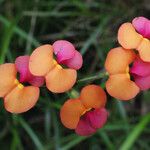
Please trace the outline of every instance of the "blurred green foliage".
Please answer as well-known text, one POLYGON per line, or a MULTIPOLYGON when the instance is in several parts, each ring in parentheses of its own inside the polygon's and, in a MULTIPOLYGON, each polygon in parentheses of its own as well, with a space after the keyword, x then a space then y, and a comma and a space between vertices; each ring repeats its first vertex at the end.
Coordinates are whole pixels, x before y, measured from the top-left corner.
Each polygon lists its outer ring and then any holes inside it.
MULTIPOLYGON (((0 0, 0 63, 9 62, 13 62, 17 56, 21 55, 30 54, 38 45, 46 43, 52 43, 56 40, 61 39, 65 39, 70 41, 75 44, 77 49, 83 54, 84 62, 84 66, 78 73, 78 79, 79 79, 74 88, 75 92, 78 92, 84 86, 89 83, 95 83, 104 87, 106 78, 102 79, 100 73, 104 69, 103 65, 108 51, 113 47, 118 46, 116 38, 119 25, 125 22, 130 21, 137 16, 141 16, 150 17, 150 4, 149 0, 76 0, 20 0, 0 0)), ((92 150, 146 150, 150 150, 150 114, 148 113, 150 110, 150 91, 140 93, 133 101, 123 102, 114 99, 108 96, 108 100, 107 107, 110 113, 108 122, 105 127, 92 136, 88 137, 78 137, 74 132, 67 129, 60 123, 59 110, 64 101, 72 96, 73 90, 63 94, 53 94, 49 92, 43 87, 41 90, 41 96, 36 106, 31 110, 26 113, 19 115, 13 115, 7 112, 3 107, 3 100, 0 101, 0 130, 0 150, 77 150, 85 150, 83 149, 92 150)))

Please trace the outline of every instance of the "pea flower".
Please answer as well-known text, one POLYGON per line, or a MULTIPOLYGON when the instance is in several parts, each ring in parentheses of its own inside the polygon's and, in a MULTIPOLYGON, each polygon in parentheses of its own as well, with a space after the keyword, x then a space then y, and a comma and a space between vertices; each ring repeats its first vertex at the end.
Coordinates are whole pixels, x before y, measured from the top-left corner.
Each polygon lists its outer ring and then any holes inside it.
POLYGON ((61 120, 64 126, 70 129, 74 129, 77 134, 83 136, 87 136, 92 134, 96 132, 97 130, 98 129, 103 127, 107 120, 108 114, 107 110, 105 109, 106 99, 106 95, 103 89, 100 87, 96 85, 86 85, 81 91, 79 98, 74 99, 70 99, 65 102, 62 107, 60 113, 61 120))
POLYGON ((122 24, 119 29, 118 34, 118 41, 123 48, 128 49, 134 49, 138 51, 140 57, 143 61, 150 62, 150 41, 146 38, 137 32, 134 27, 131 23, 127 22, 127 23, 122 24))
POLYGON ((32 74, 38 76, 44 76, 45 78, 46 85, 49 90, 55 93, 61 93, 69 90, 75 84, 77 76, 77 73, 75 69, 65 68, 64 68, 57 63, 58 62, 53 59, 53 48, 50 44, 46 44, 39 47, 34 50, 30 57, 29 64, 29 69, 32 74))
POLYGON ((68 42, 70 41, 62 40, 57 40, 59 41, 55 41, 52 46, 53 46, 54 52, 56 56, 57 61, 60 65, 61 64, 68 66, 70 68, 77 70, 81 68, 83 63, 82 55, 76 50, 75 49, 75 48, 72 43, 68 42))
POLYGON ((11 63, 8 63, 0 65, 0 79, 1 77, 0 84, 0 97, 3 97, 4 99, 4 106, 6 110, 12 113, 22 113, 27 111, 33 107, 36 103, 39 97, 39 86, 41 86, 44 82, 44 78, 42 77, 38 77, 34 76, 29 72, 28 67, 29 60, 29 56, 22 56, 17 58, 15 64, 11 63), (27 86, 23 86, 25 85, 21 84, 25 82, 27 82, 31 84, 32 85, 27 86), (17 78, 17 72, 20 73, 20 82, 17 78))
POLYGON ((109 94, 117 99, 124 100, 129 100, 135 97, 139 92, 139 88, 130 78, 129 69, 129 65, 134 61, 135 57, 135 53, 131 50, 127 50, 121 47, 116 47, 118 48, 111 49, 106 57, 105 66, 106 69, 109 74, 109 78, 106 83, 106 89, 109 94))
POLYGON ((145 62, 141 60, 139 56, 137 56, 133 63, 132 67, 130 68, 130 72, 132 75, 136 84, 138 85, 138 88, 139 86, 141 90, 148 90, 150 87, 150 64, 149 62, 145 62))
POLYGON ((148 38, 149 40, 150 36, 150 20, 144 17, 137 17, 133 19, 132 24, 138 33, 142 35, 144 38, 148 38))

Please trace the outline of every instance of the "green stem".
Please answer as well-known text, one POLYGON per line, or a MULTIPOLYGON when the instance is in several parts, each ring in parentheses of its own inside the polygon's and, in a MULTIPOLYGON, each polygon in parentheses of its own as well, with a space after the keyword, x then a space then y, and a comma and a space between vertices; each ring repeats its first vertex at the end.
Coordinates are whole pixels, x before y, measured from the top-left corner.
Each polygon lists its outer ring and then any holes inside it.
POLYGON ((81 79, 78 80, 77 83, 90 81, 97 80, 102 78, 108 75, 108 73, 104 71, 105 72, 102 72, 98 74, 91 76, 81 79))

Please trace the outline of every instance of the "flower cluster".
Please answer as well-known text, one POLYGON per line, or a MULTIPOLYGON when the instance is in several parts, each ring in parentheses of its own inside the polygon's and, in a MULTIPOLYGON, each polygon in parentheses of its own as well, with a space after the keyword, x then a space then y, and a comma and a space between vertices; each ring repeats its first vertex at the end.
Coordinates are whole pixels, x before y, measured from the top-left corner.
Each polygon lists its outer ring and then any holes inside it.
POLYGON ((139 17, 134 19, 133 19, 132 23, 127 22, 121 25, 118 31, 118 40, 119 44, 123 47, 118 47, 110 50, 108 54, 106 59, 105 66, 106 69, 109 74, 109 78, 106 83, 106 88, 109 94, 114 97, 121 100, 129 100, 135 97, 140 91, 141 90, 146 90, 150 88, 150 73, 149 69, 150 65, 150 40, 149 42, 150 34, 150 21, 147 19, 143 17, 139 17), (131 77, 131 75, 133 77, 133 81, 131 77))
POLYGON ((4 97, 4 106, 6 110, 12 113, 22 113, 27 111, 33 107, 36 103, 39 97, 40 90, 39 89, 45 82, 48 89, 55 93, 62 93, 72 88, 76 81, 77 75, 77 70, 81 68, 82 64, 82 56, 74 47, 70 42, 62 40, 57 41, 52 45, 49 44, 43 45, 35 49, 31 55, 32 56, 21 56, 15 59, 15 63, 8 63, 0 65, 0 78, 3 80, 0 80, 0 97, 4 97), (61 63, 65 64, 69 68, 65 68, 59 64, 61 63), (57 62, 54 58, 53 54, 55 51, 57 60, 57 62))
MULTIPOLYGON (((54 93, 62 93, 71 89, 75 83, 77 78, 77 71, 81 68, 83 63, 82 56, 75 48, 73 44, 64 40, 58 40, 51 45, 47 44, 41 46, 35 49, 30 56, 21 56, 15 59, 15 63, 8 63, 0 65, 0 97, 3 97, 4 101, 4 106, 6 110, 12 113, 22 113, 27 111, 35 105, 39 97, 40 92, 40 88, 45 83, 48 90, 54 93)), ((150 34, 150 20, 143 17, 139 17, 132 20, 132 24, 128 22, 121 25, 118 31, 118 41, 121 47, 114 48, 109 51, 105 63, 105 68, 109 76, 108 80, 106 82, 106 91, 113 97, 120 100, 129 100, 133 98, 142 90, 146 90, 150 88, 150 40, 149 42, 150 34)), ((104 126, 108 117, 108 113, 105 107, 107 99, 105 91, 99 86, 93 84, 83 87, 78 98, 68 99, 61 108, 60 115, 61 120, 64 126, 75 131, 78 135, 85 136, 91 135, 104 126)))

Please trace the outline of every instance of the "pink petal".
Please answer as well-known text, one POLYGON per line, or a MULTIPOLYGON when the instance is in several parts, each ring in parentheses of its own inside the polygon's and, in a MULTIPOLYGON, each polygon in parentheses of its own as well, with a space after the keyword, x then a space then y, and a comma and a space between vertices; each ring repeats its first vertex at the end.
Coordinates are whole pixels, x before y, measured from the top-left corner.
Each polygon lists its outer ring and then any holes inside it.
POLYGON ((143 90, 148 90, 150 87, 150 75, 145 77, 137 76, 135 74, 134 78, 135 82, 137 85, 137 87, 138 85, 140 89, 143 90))
POLYGON ((144 17, 137 17, 133 19, 132 23, 134 27, 137 31, 138 32, 144 37, 146 38, 150 38, 150 20, 144 17))
POLYGON ((76 133, 81 136, 88 136, 96 132, 96 129, 92 127, 90 123, 89 117, 86 113, 84 116, 82 116, 78 124, 76 129, 75 130, 76 133))
POLYGON ((28 82, 34 86, 38 86, 39 87, 43 85, 44 83, 44 77, 33 76, 30 72, 29 69, 28 64, 29 66, 29 58, 31 57, 27 56, 19 56, 21 57, 17 57, 15 61, 16 68, 19 73, 20 73, 20 78, 19 80, 21 83, 28 82))
POLYGON ((133 74, 140 76, 145 76, 150 75, 150 63, 142 61, 138 56, 133 63, 133 65, 130 69, 130 73, 133 74))
POLYGON ((70 68, 77 70, 78 70, 82 67, 83 61, 82 55, 76 50, 75 53, 74 57, 65 61, 64 61, 61 63, 69 67, 70 68))
POLYGON ((43 77, 33 76, 32 74, 32 78, 29 80, 27 81, 32 85, 38 87, 40 87, 44 84, 45 80, 45 78, 43 77))
POLYGON ((52 46, 53 46, 54 52, 57 58, 58 63, 60 63, 68 59, 70 59, 74 56, 75 52, 75 48, 72 43, 68 42, 70 41, 63 40, 59 40, 55 42, 54 42, 52 46))
POLYGON ((28 69, 28 66, 29 56, 19 56, 21 57, 17 57, 15 61, 15 63, 17 70, 20 74, 20 82, 26 82, 30 79, 32 75, 30 73, 28 69))
POLYGON ((106 109, 104 108, 100 108, 102 109, 96 109, 92 111, 87 112, 86 114, 82 116, 77 126, 76 130, 75 130, 77 134, 84 136, 88 136, 96 132, 96 130, 103 127, 106 122, 108 117, 108 113, 106 109))
POLYGON ((104 108, 100 108, 102 109, 95 109, 95 110, 88 113, 90 121, 92 127, 96 129, 102 128, 106 122, 108 117, 108 113, 106 109, 104 108))

